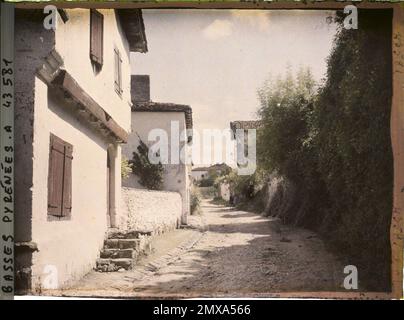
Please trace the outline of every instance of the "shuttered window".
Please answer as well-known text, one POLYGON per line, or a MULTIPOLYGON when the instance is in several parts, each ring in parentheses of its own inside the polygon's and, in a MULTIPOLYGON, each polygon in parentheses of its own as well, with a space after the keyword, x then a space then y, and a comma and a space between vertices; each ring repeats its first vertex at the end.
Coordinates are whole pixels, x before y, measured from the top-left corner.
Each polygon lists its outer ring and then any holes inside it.
POLYGON ((91 8, 90 13, 90 59, 99 66, 102 66, 103 62, 103 15, 96 10, 91 8))
POLYGON ((72 169, 73 149, 72 145, 51 134, 50 141, 49 169, 48 176, 48 215, 60 217, 70 217, 72 206, 72 169))
POLYGON ((118 49, 116 47, 114 50, 114 62, 115 66, 114 70, 115 78, 114 80, 115 90, 120 96, 122 93, 122 60, 121 55, 118 49))

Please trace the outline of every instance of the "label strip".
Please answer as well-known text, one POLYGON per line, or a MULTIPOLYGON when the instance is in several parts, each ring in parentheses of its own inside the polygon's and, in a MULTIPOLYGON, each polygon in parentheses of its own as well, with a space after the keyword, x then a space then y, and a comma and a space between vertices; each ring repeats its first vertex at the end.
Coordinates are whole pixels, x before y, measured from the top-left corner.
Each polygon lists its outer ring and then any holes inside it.
POLYGON ((13 299, 14 293, 14 4, 1 3, 1 27, 0 31, 1 41, 1 58, 0 102, 0 260, 0 299, 13 299))

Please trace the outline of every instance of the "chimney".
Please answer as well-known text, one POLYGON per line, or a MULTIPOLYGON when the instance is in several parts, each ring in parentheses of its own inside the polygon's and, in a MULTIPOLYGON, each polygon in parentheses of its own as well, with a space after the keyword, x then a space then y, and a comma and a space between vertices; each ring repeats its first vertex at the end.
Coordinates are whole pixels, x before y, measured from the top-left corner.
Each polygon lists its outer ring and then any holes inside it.
POLYGON ((131 98, 133 103, 138 102, 149 102, 150 100, 150 79, 149 75, 132 75, 131 78, 131 98))

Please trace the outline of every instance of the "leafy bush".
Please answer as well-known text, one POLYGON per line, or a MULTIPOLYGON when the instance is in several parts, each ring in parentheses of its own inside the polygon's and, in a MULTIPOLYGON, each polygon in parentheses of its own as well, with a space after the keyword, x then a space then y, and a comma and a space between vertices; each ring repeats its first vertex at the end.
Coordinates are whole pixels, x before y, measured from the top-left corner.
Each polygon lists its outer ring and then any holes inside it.
POLYGON ((123 156, 122 155, 121 164, 121 175, 122 179, 127 179, 132 171, 132 165, 130 164, 128 159, 123 156))
POLYGON ((227 175, 218 177, 215 181, 214 185, 217 191, 220 184, 224 183, 228 183, 230 188, 230 192, 232 200, 231 203, 242 209, 246 209, 254 211, 260 212, 264 209, 265 205, 265 199, 263 198, 261 199, 258 195, 262 194, 262 190, 265 185, 266 181, 266 171, 257 169, 253 175, 238 175, 236 170, 231 170, 227 175))
POLYGON ((163 177, 164 169, 161 163, 156 164, 150 162, 149 155, 149 149, 147 145, 139 138, 139 145, 137 148, 137 152, 133 152, 133 160, 131 161, 133 173, 137 175, 140 179, 138 181, 141 185, 151 190, 161 190, 163 183, 163 177))
POLYGON ((210 177, 200 180, 199 185, 201 187, 209 187, 213 186, 214 182, 214 178, 210 177))
POLYGON ((190 205, 191 215, 193 214, 197 214, 200 210, 201 199, 201 195, 199 191, 195 188, 192 188, 190 194, 190 205))
POLYGON ((366 10, 359 12, 360 26, 358 30, 340 30, 335 41, 335 46, 328 60, 327 81, 321 89, 314 113, 314 124, 318 132, 315 142, 318 152, 318 170, 327 188, 330 205, 324 212, 323 232, 340 248, 349 255, 349 261, 357 267, 369 290, 390 290, 390 271, 391 255, 389 238, 393 195, 393 161, 390 136, 390 114, 392 90, 391 75, 391 13, 383 14, 366 10), (374 271, 378 269, 376 277, 374 271))

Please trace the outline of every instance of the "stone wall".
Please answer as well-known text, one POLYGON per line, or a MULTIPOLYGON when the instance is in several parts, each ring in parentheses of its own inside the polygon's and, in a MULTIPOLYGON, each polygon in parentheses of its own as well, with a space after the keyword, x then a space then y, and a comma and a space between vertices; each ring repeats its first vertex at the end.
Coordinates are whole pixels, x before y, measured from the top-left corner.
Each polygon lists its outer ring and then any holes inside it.
POLYGON ((182 199, 180 194, 176 192, 160 191, 156 191, 141 189, 122 187, 122 207, 123 205, 122 211, 127 212, 127 220, 126 224, 121 226, 122 229, 133 230, 150 231, 154 234, 158 234, 175 229, 180 225, 182 210, 182 199))
POLYGON ((226 201, 230 201, 230 185, 227 183, 221 183, 219 186, 219 195, 222 199, 226 201))

